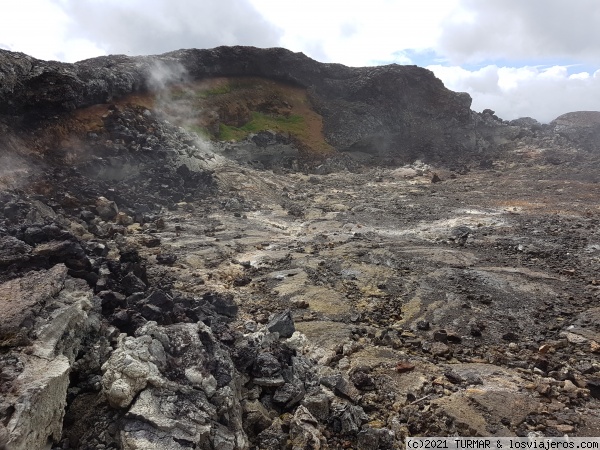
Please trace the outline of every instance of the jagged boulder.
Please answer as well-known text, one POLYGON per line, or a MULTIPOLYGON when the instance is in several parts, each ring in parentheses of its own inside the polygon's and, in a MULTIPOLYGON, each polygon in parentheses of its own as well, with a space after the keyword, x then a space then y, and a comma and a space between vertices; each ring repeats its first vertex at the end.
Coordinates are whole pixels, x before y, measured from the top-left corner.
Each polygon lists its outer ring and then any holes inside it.
POLYGON ((0 333, 2 337, 3 352, 0 358, 0 390, 3 394, 0 403, 0 434, 0 440, 4 440, 2 447, 8 450, 44 448, 49 441, 59 441, 61 434, 71 368, 86 338, 99 326, 97 309, 92 306, 92 293, 85 282, 67 277, 67 267, 61 264, 47 271, 31 272, 19 279, 12 280, 0 285, 0 333))
POLYGON ((242 411, 239 378, 228 353, 215 338, 210 328, 201 322, 161 326, 150 321, 136 331, 136 337, 121 335, 117 348, 102 368, 104 373, 102 381, 103 391, 112 406, 127 409, 120 433, 123 449, 147 448, 152 449, 183 449, 188 447, 235 449, 247 448, 247 438, 242 428, 242 411), (220 423, 228 423, 227 428, 220 423))
POLYGON ((325 439, 318 427, 318 422, 304 406, 300 406, 296 411, 290 423, 290 438, 292 450, 296 450, 311 449, 318 450, 326 447, 325 439))

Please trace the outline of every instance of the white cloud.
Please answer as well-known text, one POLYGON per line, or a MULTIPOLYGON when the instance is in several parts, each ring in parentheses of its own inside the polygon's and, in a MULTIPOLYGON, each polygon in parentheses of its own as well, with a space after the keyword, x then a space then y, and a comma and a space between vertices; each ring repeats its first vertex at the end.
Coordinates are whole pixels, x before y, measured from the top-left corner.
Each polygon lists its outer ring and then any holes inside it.
POLYGON ((53 0, 60 4, 71 20, 69 24, 69 37, 87 39, 108 53, 143 54, 156 54, 184 48, 210 48, 222 45, 252 45, 261 47, 278 46, 280 33, 278 26, 268 23, 247 0, 209 0, 197 1, 175 0, 53 0))
POLYGON ((278 24, 285 30, 281 40, 282 46, 304 52, 318 60, 356 66, 395 62, 407 64, 421 52, 429 52, 425 57, 438 56, 442 62, 486 62, 491 63, 478 70, 470 70, 454 65, 431 67, 450 89, 469 92, 473 98, 473 106, 475 110, 494 109, 501 117, 510 119, 529 115, 543 121, 549 121, 561 114, 573 110, 600 109, 595 100, 600 92, 598 78, 585 71, 569 75, 568 63, 579 62, 600 63, 600 1, 584 0, 568 3, 563 0, 467 0, 406 2, 401 0, 343 1, 339 0, 293 2, 278 0, 250 0, 268 20, 278 24), (524 66, 507 67, 493 62, 526 60, 524 66), (550 60, 566 62, 550 67, 535 66, 550 60))
POLYGON ((44 0, 20 0, 2 2, 2 14, 0 14, 0 47, 11 50, 23 52, 41 59, 52 60, 61 60, 72 61, 94 55, 103 54, 102 50, 98 48, 92 43, 82 39, 69 40, 66 36, 66 28, 70 19, 60 6, 44 0))
POLYGON ((590 78, 590 74, 587 72, 580 72, 582 73, 573 74, 568 77, 571 79, 578 79, 585 80, 590 78))
POLYGON ((456 5, 459 0, 422 0, 411 2, 392 0, 352 1, 344 0, 307 0, 300 2, 276 0, 250 0, 269 22, 278 24, 284 31, 280 44, 294 51, 301 51, 316 59, 326 62, 335 62, 353 66, 360 66, 393 62, 410 63, 410 59, 401 52, 406 49, 425 50, 433 47, 441 33, 440 24, 456 5))
POLYGON ((600 63, 600 3, 596 0, 579 0, 568 2, 561 0, 461 0, 460 6, 448 16, 442 25, 443 31, 436 49, 454 63, 493 61, 498 59, 511 60, 532 60, 566 58, 589 62, 596 64, 600 63))
POLYGON ((508 120, 526 116, 533 117, 542 122, 548 122, 567 112, 581 110, 600 110, 600 70, 592 74, 584 72, 573 75, 568 75, 568 68, 563 66, 544 67, 499 67, 492 65, 472 71, 456 66, 448 67, 436 65, 427 67, 451 90, 468 92, 473 98, 473 109, 479 111, 488 108, 495 110, 498 116, 508 120))

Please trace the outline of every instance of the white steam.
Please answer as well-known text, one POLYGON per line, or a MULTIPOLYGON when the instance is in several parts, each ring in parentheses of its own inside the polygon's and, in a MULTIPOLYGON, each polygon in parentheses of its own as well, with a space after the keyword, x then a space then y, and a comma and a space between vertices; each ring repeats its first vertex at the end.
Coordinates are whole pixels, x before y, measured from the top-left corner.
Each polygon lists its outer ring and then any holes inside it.
POLYGON ((27 183, 29 178, 32 174, 33 170, 31 166, 27 161, 26 156, 29 152, 26 147, 16 138, 12 136, 6 135, 0 141, 0 190, 21 188, 27 183))
POLYGON ((205 168, 217 161, 212 142, 197 132, 197 122, 202 113, 202 107, 197 98, 197 84, 193 84, 193 79, 181 63, 173 61, 166 62, 158 60, 151 66, 148 76, 148 85, 155 94, 154 112, 163 120, 180 127, 180 133, 188 140, 192 141, 184 157, 186 165, 193 170, 205 168), (195 101, 189 101, 185 99, 195 99, 195 101))
POLYGON ((160 91, 164 92, 167 87, 175 83, 185 83, 191 81, 188 72, 182 64, 178 62, 172 62, 168 63, 159 60, 154 62, 150 69, 148 80, 150 88, 155 91, 160 91))

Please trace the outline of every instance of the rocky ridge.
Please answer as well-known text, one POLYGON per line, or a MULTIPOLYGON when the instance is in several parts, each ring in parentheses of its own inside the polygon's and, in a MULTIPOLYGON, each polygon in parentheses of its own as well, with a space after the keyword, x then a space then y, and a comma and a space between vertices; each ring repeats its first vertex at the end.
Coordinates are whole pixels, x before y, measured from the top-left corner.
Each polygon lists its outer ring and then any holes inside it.
POLYGON ((529 433, 591 435, 598 431, 598 329, 597 156, 590 113, 562 117, 547 126, 528 118, 506 123, 489 111, 471 113, 464 96, 452 94, 423 69, 398 67, 355 69, 319 64, 283 50, 222 48, 211 51, 190 50, 149 58, 107 57, 71 65, 35 61, 22 55, 3 53, 3 136, 5 170, 1 172, 0 249, 1 367, 0 444, 6 448, 261 448, 398 448, 407 435, 525 435, 529 433), (159 86, 148 73, 157 63, 184 67, 179 77, 261 75, 296 82, 314 91, 315 108, 323 114, 326 138, 341 152, 393 154, 388 163, 424 153, 431 162, 445 159, 416 144, 405 153, 371 138, 409 136, 393 107, 418 117, 415 130, 450 128, 450 135, 470 129, 472 134, 460 140, 445 167, 420 162, 389 168, 363 166, 345 153, 301 170, 276 163, 260 171, 231 148, 277 153, 284 138, 266 130, 238 143, 211 143, 166 121, 165 112, 116 98, 159 86), (326 111, 344 111, 350 123, 366 122, 354 137, 326 111), (381 99, 397 91, 415 103, 392 106, 381 99), (450 124, 450 111, 464 111, 450 124))
POLYGON ((301 54, 281 49, 259 49, 247 47, 221 47, 211 50, 182 50, 152 57, 109 56, 68 64, 40 61, 25 55, 2 51, 0 60, 1 88, 0 95, 1 113, 30 121, 87 106, 111 101, 128 94, 161 88, 170 83, 214 77, 255 76, 284 81, 310 89, 315 108, 323 116, 325 137, 330 144, 339 149, 356 149, 409 160, 421 155, 430 158, 446 159, 448 155, 465 157, 476 150, 469 95, 450 92, 430 71, 414 66, 390 66, 367 68, 351 68, 336 64, 321 64, 301 54), (463 139, 466 132, 470 139, 463 139))

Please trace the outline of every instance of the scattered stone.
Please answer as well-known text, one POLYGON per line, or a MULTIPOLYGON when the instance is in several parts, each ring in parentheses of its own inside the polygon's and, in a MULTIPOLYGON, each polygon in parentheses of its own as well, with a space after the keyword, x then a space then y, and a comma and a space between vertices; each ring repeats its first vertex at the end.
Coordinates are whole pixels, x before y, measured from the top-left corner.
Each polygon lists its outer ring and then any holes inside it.
POLYGON ((458 334, 452 333, 448 333, 447 336, 447 342, 454 344, 459 344, 462 342, 462 338, 458 334))
POLYGON ((538 352, 541 354, 545 354, 552 350, 553 347, 550 345, 548 344, 544 344, 539 347, 538 352))
POLYGON ((173 300, 171 296, 163 291, 159 289, 157 289, 146 299, 146 303, 170 311, 173 307, 173 300))
POLYGON ((396 364, 395 370, 399 373, 404 373, 409 372, 415 369, 415 365, 407 361, 401 361, 396 364))
POLYGON ((321 384, 332 390, 334 390, 336 386, 343 376, 339 373, 336 374, 320 378, 320 382, 321 384))
POLYGON ((236 277, 233 281, 233 286, 237 287, 241 287, 246 286, 252 282, 252 278, 248 276, 244 276, 240 277, 236 277))
POLYGON ((244 322, 244 326, 245 330, 252 333, 256 331, 257 329, 257 324, 256 322, 252 320, 247 320, 249 321, 244 322))
POLYGON ((121 281, 121 288, 126 295, 131 295, 138 292, 143 292, 147 289, 147 285, 142 280, 132 273, 128 273, 121 281))
POLYGON ((91 264, 80 244, 76 242, 67 240, 68 241, 52 241, 40 244, 35 247, 32 253, 35 256, 42 258, 46 261, 49 267, 57 263, 63 263, 69 268, 78 271, 89 270, 91 264))
POLYGON ((90 211, 86 210, 82 210, 80 213, 80 218, 86 222, 92 222, 95 218, 96 217, 94 213, 90 211))
POLYGON ((129 406, 138 393, 142 391, 149 383, 156 386, 161 386, 167 381, 162 378, 156 363, 164 358, 164 349, 158 340, 154 342, 148 335, 137 338, 120 335, 118 347, 112 354, 110 358, 102 367, 104 374, 102 380, 103 389, 111 406, 118 408, 123 408, 129 406), (150 344, 154 344, 153 351, 160 356, 149 359, 146 355, 149 351, 150 344))
POLYGON ((101 219, 106 221, 110 221, 114 220, 119 212, 118 208, 115 202, 111 201, 104 197, 99 197, 96 201, 96 211, 98 215, 101 219))
POLYGON ((589 391, 590 392, 590 396, 596 399, 600 399, 600 377, 598 377, 588 378, 586 387, 589 391))
POLYGON ((380 428, 378 429, 367 426, 358 433, 357 441, 358 447, 362 450, 385 450, 394 448, 394 439, 395 435, 394 432, 386 428, 380 428))
POLYGON ((465 380, 460 374, 454 371, 450 370, 444 373, 445 377, 452 383, 455 384, 460 384, 464 382, 465 380))
POLYGON ((431 344, 430 351, 434 356, 444 356, 450 353, 450 348, 445 344, 441 342, 435 342, 431 344))
POLYGON ((448 342, 448 333, 447 331, 442 329, 443 330, 438 330, 434 332, 433 337, 434 341, 439 342, 445 343, 448 342))
POLYGON ((233 296, 229 294, 211 293, 206 293, 202 298, 210 304, 211 304, 215 311, 219 314, 230 318, 234 318, 237 314, 239 307, 235 302, 233 296))
POLYGON ((418 321, 416 325, 418 330, 426 331, 430 330, 430 324, 428 321, 422 320, 420 321, 418 321))
POLYGON ((155 248, 161 245, 161 240, 158 236, 145 236, 141 238, 141 244, 149 248, 155 248))
POLYGON ((359 431, 364 423, 368 422, 368 416, 364 411, 362 407, 356 405, 342 404, 338 403, 332 406, 332 412, 331 416, 333 420, 333 430, 340 431, 344 434, 352 434, 356 435, 359 431))
POLYGON ((330 412, 330 399, 324 392, 319 392, 306 395, 302 401, 302 405, 308 409, 312 415, 318 419, 319 421, 324 422, 329 418, 330 412))
MULTIPOLYGON (((267 429, 263 431, 258 435, 259 447, 260 449, 269 450, 280 450, 285 447, 288 439, 288 434, 284 430, 284 424, 280 418, 276 418, 267 429)), ((301 445, 302 441, 297 444, 301 445)), ((317 449, 320 447, 315 447, 313 448, 317 449)))
POLYGON ((305 393, 305 389, 301 383, 285 383, 284 385, 278 388, 275 392, 273 396, 273 400, 275 403, 284 405, 287 409, 291 408, 300 402, 304 397, 305 393))
POLYGON ((565 380, 563 386, 563 391, 569 393, 573 393, 577 391, 578 389, 573 382, 569 380, 565 380))
POLYGON ((177 255, 176 255, 172 253, 166 253, 161 252, 157 256, 156 255, 157 263, 165 265, 173 265, 177 260, 177 255))
POLYGON ((355 370, 350 377, 350 379, 355 386, 357 388, 361 390, 367 391, 371 391, 375 389, 375 384, 373 378, 369 374, 364 371, 360 370, 355 370))
POLYGON ((267 325, 268 330, 273 333, 278 332, 280 337, 284 338, 288 338, 292 336, 295 331, 295 327, 294 322, 292 318, 290 310, 286 310, 276 315, 271 319, 267 325))
POLYGON ((250 430, 257 435, 270 427, 273 421, 269 413, 269 412, 261 402, 257 400, 247 401, 242 402, 242 406, 246 421, 246 429, 250 430))
POLYGON ((512 332, 507 332, 502 335, 502 339, 508 341, 513 342, 517 342, 519 339, 518 335, 516 333, 512 332))
POLYGON ((5 268, 14 265, 19 266, 28 262, 31 258, 32 247, 24 242, 11 236, 0 237, 0 268, 5 268))
POLYGON ((101 301, 101 304, 103 311, 105 314, 117 308, 125 305, 126 297, 122 294, 116 292, 110 291, 102 291, 97 294, 101 301))
POLYGON ((291 304, 292 306, 297 309, 308 309, 310 306, 310 304, 304 300, 295 300, 291 302, 291 304))
POLYGON ((264 352, 259 354, 254 362, 254 364, 252 372, 255 377, 264 377, 269 378, 277 376, 281 373, 281 364, 278 360, 273 354, 268 352, 264 352))
POLYGON ((572 433, 575 429, 576 428, 571 425, 563 424, 559 424, 554 427, 555 429, 561 433, 568 434, 572 433))
POLYGON ((118 212, 115 221, 118 225, 127 226, 133 225, 134 221, 134 219, 130 216, 123 212, 118 212))
POLYGON ((476 337, 481 337, 482 335, 482 330, 479 326, 475 325, 471 325, 469 331, 471 336, 476 337))
POLYGON ((568 333, 564 333, 564 335, 569 343, 577 345, 580 345, 588 343, 589 341, 588 339, 580 335, 573 333, 572 333, 566 332, 568 333))
POLYGON ((356 403, 360 400, 360 392, 356 388, 349 380, 342 376, 338 380, 334 388, 334 393, 339 396, 346 398, 356 403))
POLYGON ((290 438, 292 450, 319 449, 325 448, 326 444, 326 440, 318 428, 318 422, 304 406, 299 406, 290 422, 290 438))

